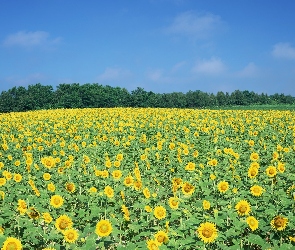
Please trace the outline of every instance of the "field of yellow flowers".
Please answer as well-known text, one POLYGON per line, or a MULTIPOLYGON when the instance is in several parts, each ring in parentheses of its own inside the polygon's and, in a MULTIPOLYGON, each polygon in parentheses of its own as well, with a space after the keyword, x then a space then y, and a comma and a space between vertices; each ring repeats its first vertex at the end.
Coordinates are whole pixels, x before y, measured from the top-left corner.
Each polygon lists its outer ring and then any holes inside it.
POLYGON ((96 109, 48 110, 19 113, 0 114, 0 246, 3 250, 36 249, 88 249, 295 249, 295 111, 268 111, 149 109, 114 108, 110 109, 96 109))

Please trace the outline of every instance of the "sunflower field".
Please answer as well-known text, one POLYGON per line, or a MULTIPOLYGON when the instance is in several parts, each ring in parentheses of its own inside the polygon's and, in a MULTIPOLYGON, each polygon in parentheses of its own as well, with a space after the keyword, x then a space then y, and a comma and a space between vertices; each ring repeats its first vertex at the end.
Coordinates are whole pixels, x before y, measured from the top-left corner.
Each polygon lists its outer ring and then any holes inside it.
POLYGON ((254 111, 130 108, 113 108, 108 109, 62 109, 0 114, 0 246, 2 250, 37 249, 49 250, 58 249, 83 249, 87 250, 104 249, 295 249, 295 111, 254 111))

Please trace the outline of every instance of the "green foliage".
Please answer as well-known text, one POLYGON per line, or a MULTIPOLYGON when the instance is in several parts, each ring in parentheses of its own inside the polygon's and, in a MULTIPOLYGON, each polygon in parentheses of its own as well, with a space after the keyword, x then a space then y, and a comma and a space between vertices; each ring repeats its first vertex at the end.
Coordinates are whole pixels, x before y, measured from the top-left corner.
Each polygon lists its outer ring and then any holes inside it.
POLYGON ((218 91, 216 95, 198 90, 185 93, 180 92, 166 93, 161 94, 150 91, 146 91, 142 88, 138 87, 129 93, 127 89, 118 87, 104 86, 96 83, 92 84, 88 83, 81 85, 78 83, 66 84, 64 83, 57 86, 55 91, 51 85, 44 86, 39 83, 34 85, 29 85, 27 89, 21 86, 4 91, 0 95, 0 112, 4 113, 44 109, 67 108, 88 108, 133 107, 170 108, 205 108, 216 109, 220 108, 225 109, 274 109, 289 110, 295 108, 295 97, 278 93, 269 96, 263 93, 259 94, 253 92, 236 90, 230 94, 227 92, 218 91))

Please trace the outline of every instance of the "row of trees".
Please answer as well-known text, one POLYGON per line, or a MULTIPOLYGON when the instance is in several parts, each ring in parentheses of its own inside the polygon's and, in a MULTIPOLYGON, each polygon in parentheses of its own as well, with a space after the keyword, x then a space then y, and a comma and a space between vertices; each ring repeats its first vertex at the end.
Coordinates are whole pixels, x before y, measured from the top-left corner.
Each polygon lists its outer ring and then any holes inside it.
POLYGON ((181 92, 165 93, 161 94, 150 91, 146 91, 142 88, 138 88, 130 92, 124 88, 117 87, 105 86, 98 84, 86 84, 80 85, 79 83, 67 84, 61 84, 54 90, 52 86, 48 85, 44 86, 39 83, 34 85, 30 85, 26 88, 21 86, 12 88, 7 91, 2 91, 0 98, 0 112, 14 112, 43 109, 64 108, 76 108, 129 107, 151 107, 174 108, 201 108, 208 107, 240 105, 275 104, 295 104, 295 97, 288 95, 280 94, 268 95, 263 93, 259 94, 253 92, 236 90, 231 93, 219 91, 216 95, 211 93, 206 93, 199 90, 195 91, 190 91, 185 94, 181 92))

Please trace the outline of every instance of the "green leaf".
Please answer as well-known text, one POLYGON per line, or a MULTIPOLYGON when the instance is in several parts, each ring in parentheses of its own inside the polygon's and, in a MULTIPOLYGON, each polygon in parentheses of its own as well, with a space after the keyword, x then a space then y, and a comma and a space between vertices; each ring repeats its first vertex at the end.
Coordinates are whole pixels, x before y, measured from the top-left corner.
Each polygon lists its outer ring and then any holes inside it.
POLYGON ((265 240, 262 239, 259 235, 251 234, 250 234, 248 238, 248 241, 251 243, 256 244, 262 246, 265 244, 265 240))

